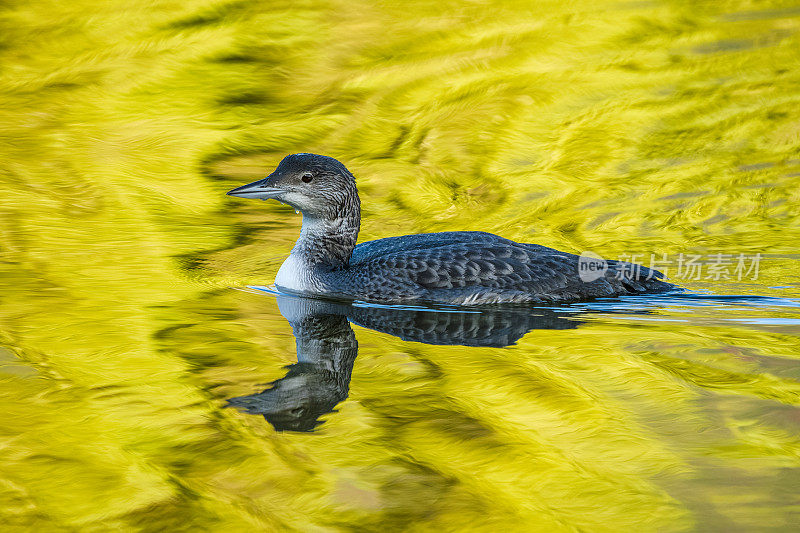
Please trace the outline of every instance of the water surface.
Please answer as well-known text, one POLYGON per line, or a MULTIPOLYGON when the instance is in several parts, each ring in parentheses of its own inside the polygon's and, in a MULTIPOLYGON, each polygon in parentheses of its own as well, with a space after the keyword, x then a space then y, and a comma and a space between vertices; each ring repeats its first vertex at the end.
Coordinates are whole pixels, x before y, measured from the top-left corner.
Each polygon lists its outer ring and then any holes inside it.
POLYGON ((37 0, 0 5, 0 400, 0 514, 6 530, 67 531, 262 530, 789 531, 797 524, 800 477, 800 91, 800 6, 795 2, 319 2, 166 1, 50 2, 37 0), (652 262, 689 291, 683 294, 482 313, 359 306, 283 317, 283 302, 266 290, 299 232, 299 220, 286 206, 225 197, 226 190, 265 175, 285 154, 304 151, 337 156, 356 175, 364 209, 361 240, 426 231, 483 230, 572 252, 652 262), (310 422, 295 427, 226 405, 276 387, 277 380, 297 399, 304 391, 329 392, 310 422), (316 337, 297 336, 297 317, 312 316, 316 337), (339 355, 340 366, 320 368, 319 350, 339 355))

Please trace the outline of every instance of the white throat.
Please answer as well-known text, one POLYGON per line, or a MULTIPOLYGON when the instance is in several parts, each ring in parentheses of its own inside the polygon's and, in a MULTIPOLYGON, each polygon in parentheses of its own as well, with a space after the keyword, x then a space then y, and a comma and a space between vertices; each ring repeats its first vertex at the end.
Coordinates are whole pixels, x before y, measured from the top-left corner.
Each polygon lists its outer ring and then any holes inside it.
POLYGON ((314 255, 315 248, 320 246, 319 237, 325 234, 328 230, 329 224, 319 219, 306 217, 304 214, 301 232, 299 237, 289 256, 282 264, 276 276, 275 283, 279 288, 300 292, 313 292, 319 283, 315 283, 315 267, 311 259, 314 255))
POLYGON ((275 280, 275 285, 282 289, 287 289, 291 291, 306 292, 310 289, 310 274, 309 270, 310 266, 303 260, 302 255, 293 251, 283 263, 278 271, 275 280))

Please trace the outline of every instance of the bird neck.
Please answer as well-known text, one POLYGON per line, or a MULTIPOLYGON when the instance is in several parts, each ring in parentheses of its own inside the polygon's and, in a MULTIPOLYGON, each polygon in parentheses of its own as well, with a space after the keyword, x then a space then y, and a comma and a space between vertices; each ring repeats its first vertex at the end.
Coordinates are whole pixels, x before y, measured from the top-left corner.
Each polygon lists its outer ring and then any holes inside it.
POLYGON ((355 247, 360 227, 360 211, 356 209, 348 212, 339 213, 340 216, 332 217, 317 217, 304 214, 302 227, 300 236, 291 253, 302 258, 304 263, 311 267, 319 267, 329 269, 338 269, 347 267, 353 250, 355 247))

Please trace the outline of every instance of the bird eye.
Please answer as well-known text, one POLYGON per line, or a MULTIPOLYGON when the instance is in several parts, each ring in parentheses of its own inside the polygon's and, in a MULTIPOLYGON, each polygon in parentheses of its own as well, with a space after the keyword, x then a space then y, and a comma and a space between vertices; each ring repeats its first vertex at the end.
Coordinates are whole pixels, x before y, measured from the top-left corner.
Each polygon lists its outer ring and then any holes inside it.
POLYGON ((305 183, 309 183, 312 181, 313 177, 314 176, 310 173, 306 173, 302 175, 301 180, 305 183))

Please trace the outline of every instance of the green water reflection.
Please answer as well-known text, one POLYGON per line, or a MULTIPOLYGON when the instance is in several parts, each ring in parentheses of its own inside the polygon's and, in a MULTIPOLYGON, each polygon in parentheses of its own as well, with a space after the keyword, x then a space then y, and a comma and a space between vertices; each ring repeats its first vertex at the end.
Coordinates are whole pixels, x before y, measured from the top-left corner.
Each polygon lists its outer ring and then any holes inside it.
POLYGON ((499 530, 789 530, 798 520, 800 353, 800 185, 800 6, 791 2, 282 2, 203 1, 49 2, 40 0, 0 5, 0 398, 5 410, 0 422, 0 514, 6 530, 499 530), (258 393, 297 362, 296 340, 274 297, 231 288, 269 284, 297 236, 299 221, 287 207, 224 197, 231 187, 262 176, 289 152, 325 153, 344 161, 357 177, 364 209, 361 240, 425 231, 484 230, 577 253, 590 249, 607 257, 668 255, 667 274, 691 290, 743 297, 730 300, 621 305, 616 309, 584 307, 568 329, 533 329, 509 347, 430 345, 353 325, 358 345, 347 396, 313 433, 277 432, 260 417, 225 408, 228 399, 258 393), (758 276, 709 275, 715 255, 761 257, 758 276), (698 279, 676 277, 678 254, 699 255, 705 268, 698 279))

